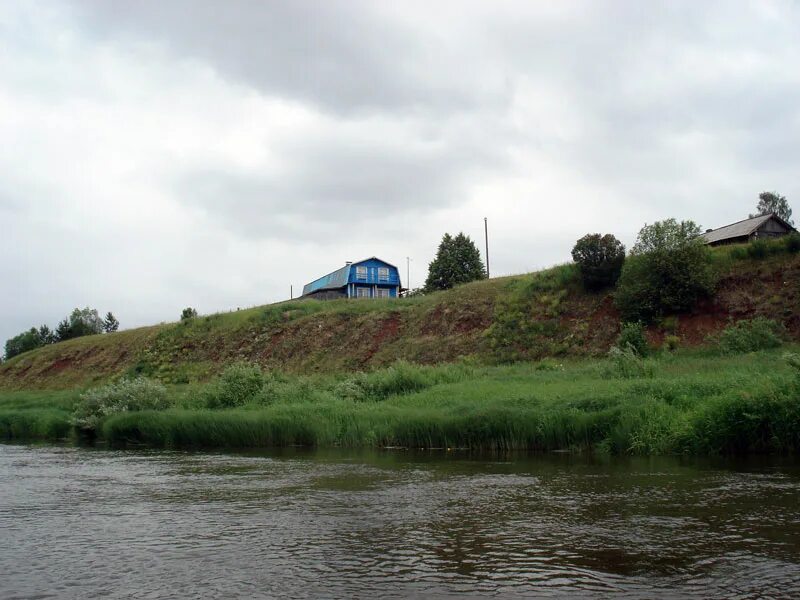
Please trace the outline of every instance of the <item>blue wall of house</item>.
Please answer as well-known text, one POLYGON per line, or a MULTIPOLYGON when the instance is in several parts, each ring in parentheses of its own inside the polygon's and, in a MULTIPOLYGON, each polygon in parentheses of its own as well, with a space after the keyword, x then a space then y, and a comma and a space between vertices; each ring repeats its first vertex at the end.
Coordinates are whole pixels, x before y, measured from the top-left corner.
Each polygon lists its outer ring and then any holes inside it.
POLYGON ((369 259, 364 261, 352 264, 349 273, 348 283, 367 284, 376 284, 390 286, 400 286, 400 280, 397 268, 383 261, 375 259, 369 259), (379 279, 379 268, 384 268, 388 269, 388 279, 379 279), (359 267, 366 268, 366 278, 359 277, 359 267))

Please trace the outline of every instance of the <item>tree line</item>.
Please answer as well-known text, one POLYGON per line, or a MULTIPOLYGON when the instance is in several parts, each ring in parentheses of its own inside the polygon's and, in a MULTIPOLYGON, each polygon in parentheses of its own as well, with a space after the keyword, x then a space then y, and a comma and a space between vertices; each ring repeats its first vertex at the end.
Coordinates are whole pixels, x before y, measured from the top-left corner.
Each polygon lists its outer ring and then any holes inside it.
MULTIPOLYGON (((643 228, 635 245, 627 256, 625 246, 611 234, 589 234, 578 240, 572 251, 572 256, 580 271, 586 290, 595 291, 620 283, 617 298, 617 306, 627 318, 634 321, 645 321, 665 311, 682 310, 691 305, 695 299, 712 289, 713 281, 706 250, 700 240, 701 228, 693 222, 670 219, 643 228), (625 269, 626 257, 630 259, 625 269)), ((409 295, 416 295, 450 288, 468 282, 486 278, 487 272, 479 251, 472 239, 462 233, 453 236, 447 233, 443 237, 434 259, 430 264, 424 287, 411 291, 409 295)), ((774 214, 793 226, 792 211, 786 198, 777 192, 761 192, 754 216, 774 214)))
POLYGON ((54 330, 45 324, 38 328, 33 327, 6 341, 4 351, 4 359, 7 360, 25 352, 47 345, 66 340, 89 335, 114 332, 118 330, 120 321, 109 311, 104 318, 100 316, 97 310, 87 307, 82 309, 76 307, 69 315, 59 322, 54 330))

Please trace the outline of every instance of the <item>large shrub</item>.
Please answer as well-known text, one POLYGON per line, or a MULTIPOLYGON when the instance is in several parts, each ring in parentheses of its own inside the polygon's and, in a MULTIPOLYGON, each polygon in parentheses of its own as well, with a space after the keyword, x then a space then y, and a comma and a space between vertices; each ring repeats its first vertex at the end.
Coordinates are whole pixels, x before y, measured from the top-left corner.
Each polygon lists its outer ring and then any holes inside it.
POLYGON ((132 379, 127 379, 92 389, 83 394, 73 413, 73 424, 83 429, 94 430, 105 417, 123 412, 149 410, 162 410, 168 407, 165 387, 159 383, 143 377, 132 379))
POLYGON ((212 383, 206 391, 204 403, 206 407, 214 409, 219 408, 232 408, 241 406, 255 399, 265 386, 265 377, 259 365, 245 362, 239 362, 231 365, 225 369, 216 382, 212 383))
POLYGON ((723 352, 731 354, 751 352, 778 347, 782 344, 783 327, 775 321, 761 316, 751 320, 742 320, 725 328, 718 336, 717 341, 720 348, 723 352))
POLYGON ((579 268, 582 280, 586 289, 593 290, 601 289, 615 284, 619 277, 625 260, 625 246, 611 234, 602 235, 597 234, 588 234, 577 241, 572 251, 572 257, 579 268))
POLYGON ((639 356, 643 357, 647 355, 649 350, 644 328, 640 322, 634 323, 622 323, 616 346, 620 349, 625 349, 629 348, 639 356))
POLYGON ((700 228, 691 221, 677 222, 674 218, 644 226, 640 232, 635 245, 622 270, 615 296, 615 303, 620 311, 623 320, 631 322, 650 322, 664 314, 684 311, 692 308, 698 299, 711 293, 716 282, 710 253, 699 238, 700 228))

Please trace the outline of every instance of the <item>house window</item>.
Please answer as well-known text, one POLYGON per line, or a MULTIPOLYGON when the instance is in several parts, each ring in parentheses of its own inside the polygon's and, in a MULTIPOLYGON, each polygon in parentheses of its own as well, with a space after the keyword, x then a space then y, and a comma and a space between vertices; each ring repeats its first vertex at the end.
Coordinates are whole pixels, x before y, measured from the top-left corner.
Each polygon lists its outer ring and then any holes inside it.
POLYGON ((378 277, 379 281, 388 281, 389 279, 389 269, 387 268, 378 268, 378 277))
POLYGON ((366 298, 370 297, 370 289, 366 287, 360 287, 356 288, 356 297, 359 298, 366 298))
POLYGON ((382 288, 378 288, 377 291, 377 297, 380 298, 388 298, 390 297, 390 293, 389 289, 382 288))
POLYGON ((365 266, 360 266, 356 267, 356 278, 359 279, 366 280, 367 278, 367 267, 365 266))

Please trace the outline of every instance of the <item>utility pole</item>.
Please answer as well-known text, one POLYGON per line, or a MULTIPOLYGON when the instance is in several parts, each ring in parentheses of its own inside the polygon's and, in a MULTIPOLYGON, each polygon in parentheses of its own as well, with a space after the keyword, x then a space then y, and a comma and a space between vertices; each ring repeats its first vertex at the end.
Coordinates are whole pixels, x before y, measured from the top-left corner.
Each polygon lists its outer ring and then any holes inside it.
POLYGON ((490 276, 489 263, 489 256, 488 233, 488 218, 484 217, 485 231, 485 236, 486 258, 486 266, 487 278, 491 277, 490 276))
POLYGON ((294 285, 290 284, 290 299, 293 299, 293 286, 294 285))
POLYGON ((408 256, 406 257, 407 261, 407 289, 410 293, 411 288, 410 275, 410 263, 412 259, 408 256))

